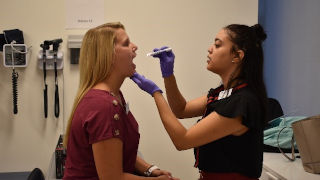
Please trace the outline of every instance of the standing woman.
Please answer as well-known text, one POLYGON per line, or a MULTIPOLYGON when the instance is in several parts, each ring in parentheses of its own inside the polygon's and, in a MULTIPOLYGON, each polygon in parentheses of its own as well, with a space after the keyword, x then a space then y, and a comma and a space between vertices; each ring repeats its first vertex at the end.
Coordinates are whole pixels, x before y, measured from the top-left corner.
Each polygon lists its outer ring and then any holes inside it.
POLYGON ((244 25, 232 24, 223 28, 216 36, 208 51, 207 70, 219 75, 222 81, 222 85, 214 89, 210 89, 208 94, 187 102, 178 89, 173 70, 174 61, 175 55, 170 51, 156 55, 160 60, 161 71, 163 76, 168 100, 170 108, 158 88, 153 82, 136 73, 130 78, 137 83, 139 87, 153 96, 164 126, 175 146, 179 150, 194 148, 195 160, 195 167, 200 168, 200 180, 246 180, 257 179, 261 176, 263 157, 263 129, 266 118, 266 103, 267 99, 263 76, 263 51, 261 45, 262 41, 266 39, 266 35, 262 27, 258 24, 251 27, 244 25), (198 123, 187 130, 176 118, 188 118, 202 116, 198 123))
POLYGON ((67 149, 67 156, 63 180, 85 179, 92 180, 100 179, 105 180, 141 180, 145 179, 154 180, 163 180, 176 179, 171 177, 170 173, 159 169, 155 166, 149 164, 137 156, 137 152, 140 136, 137 123, 130 111, 120 90, 121 85, 126 78, 132 76, 135 72, 135 64, 132 62, 136 55, 137 46, 131 42, 125 30, 124 26, 120 23, 109 23, 90 29, 84 36, 80 53, 80 84, 78 92, 75 99, 71 115, 69 119, 64 141, 67 149), (136 173, 151 177, 146 177, 134 175, 136 173))

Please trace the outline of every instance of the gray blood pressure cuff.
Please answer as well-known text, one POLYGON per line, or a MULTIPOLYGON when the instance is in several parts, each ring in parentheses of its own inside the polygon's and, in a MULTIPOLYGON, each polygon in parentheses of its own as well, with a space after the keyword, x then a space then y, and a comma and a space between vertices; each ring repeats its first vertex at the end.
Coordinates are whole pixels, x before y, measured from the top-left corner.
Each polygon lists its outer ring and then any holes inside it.
POLYGON ((17 29, 13 29, 11 30, 7 30, 3 31, 3 34, 0 34, 0 51, 4 50, 3 49, 3 45, 6 44, 10 44, 13 40, 16 41, 16 44, 24 44, 24 40, 23 33, 21 30, 17 29))

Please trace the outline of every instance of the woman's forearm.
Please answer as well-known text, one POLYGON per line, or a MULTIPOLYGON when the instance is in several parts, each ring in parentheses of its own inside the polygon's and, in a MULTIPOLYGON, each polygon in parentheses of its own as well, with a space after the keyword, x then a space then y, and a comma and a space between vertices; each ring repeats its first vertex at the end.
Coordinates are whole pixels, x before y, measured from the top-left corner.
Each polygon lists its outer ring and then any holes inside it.
POLYGON ((158 109, 159 114, 165 128, 169 135, 177 150, 181 150, 185 149, 184 141, 184 137, 187 131, 185 127, 181 124, 171 110, 169 106, 164 98, 160 92, 156 92, 153 97, 154 97, 155 102, 158 109))
POLYGON ((171 75, 171 76, 164 78, 164 82, 166 90, 166 94, 167 96, 168 102, 174 114, 179 118, 184 118, 184 114, 183 113, 187 102, 179 90, 178 86, 177 85, 176 80, 174 75, 171 75))
POLYGON ((143 174, 151 165, 138 156, 137 155, 135 167, 136 171, 137 172, 141 175, 143 175, 143 174))

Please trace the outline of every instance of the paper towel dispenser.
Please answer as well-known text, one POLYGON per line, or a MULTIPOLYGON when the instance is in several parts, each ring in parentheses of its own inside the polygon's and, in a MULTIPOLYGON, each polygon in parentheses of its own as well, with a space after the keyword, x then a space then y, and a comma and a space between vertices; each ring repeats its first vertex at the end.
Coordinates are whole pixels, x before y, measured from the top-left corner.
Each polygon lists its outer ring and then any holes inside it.
POLYGON ((73 64, 78 64, 79 62, 79 58, 81 45, 82 43, 83 35, 69 35, 68 38, 68 47, 70 50, 70 63, 73 64))

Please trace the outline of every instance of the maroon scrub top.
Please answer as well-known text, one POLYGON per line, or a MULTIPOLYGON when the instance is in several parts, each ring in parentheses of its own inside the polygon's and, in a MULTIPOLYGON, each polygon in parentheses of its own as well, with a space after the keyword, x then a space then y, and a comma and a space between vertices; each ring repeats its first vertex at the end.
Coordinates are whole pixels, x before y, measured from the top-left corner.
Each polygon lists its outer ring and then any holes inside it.
POLYGON ((138 125, 134 117, 128 109, 126 111, 126 104, 121 92, 121 99, 123 106, 120 104, 118 99, 111 93, 107 91, 95 89, 90 89, 80 102, 75 111, 71 126, 67 148, 67 155, 64 176, 64 180, 73 179, 98 179, 98 177, 95 165, 92 148, 92 144, 112 138, 119 138, 123 143, 123 172, 133 173, 135 169, 135 165, 140 135, 138 129, 138 125))

